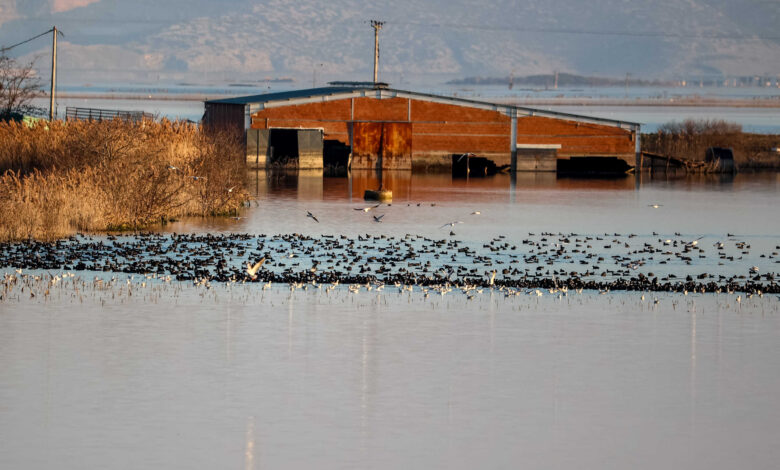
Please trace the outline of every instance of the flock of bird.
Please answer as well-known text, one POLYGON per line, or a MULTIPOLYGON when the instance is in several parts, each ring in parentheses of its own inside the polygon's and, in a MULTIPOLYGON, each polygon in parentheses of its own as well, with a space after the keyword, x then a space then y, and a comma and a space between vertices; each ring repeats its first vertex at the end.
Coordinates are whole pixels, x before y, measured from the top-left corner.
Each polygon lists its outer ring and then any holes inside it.
MULTIPOLYGON (((671 237, 662 235, 549 233, 541 232, 510 240, 504 235, 480 242, 407 234, 402 237, 369 234, 350 237, 343 235, 304 236, 299 234, 267 235, 233 234, 180 234, 142 233, 130 235, 76 236, 49 243, 32 241, 0 244, 1 268, 32 270, 39 273, 64 272, 94 272, 151 275, 199 284, 248 282, 283 283, 293 286, 308 285, 413 286, 438 292, 466 288, 469 296, 486 289, 505 289, 509 292, 553 290, 560 293, 572 290, 589 289, 607 292, 615 290, 691 292, 743 292, 751 294, 780 293, 773 264, 780 263, 780 246, 764 246, 765 252, 753 253, 750 243, 730 234, 712 244, 713 250, 703 248, 705 236, 687 238, 678 233, 671 237)), ((367 214, 379 209, 381 204, 353 209, 367 214)), ((456 220, 435 227, 452 228, 465 222, 456 220)), ((316 224, 321 221, 310 210, 305 216, 316 224)), ((384 214, 370 214, 377 223, 383 222, 384 214)))

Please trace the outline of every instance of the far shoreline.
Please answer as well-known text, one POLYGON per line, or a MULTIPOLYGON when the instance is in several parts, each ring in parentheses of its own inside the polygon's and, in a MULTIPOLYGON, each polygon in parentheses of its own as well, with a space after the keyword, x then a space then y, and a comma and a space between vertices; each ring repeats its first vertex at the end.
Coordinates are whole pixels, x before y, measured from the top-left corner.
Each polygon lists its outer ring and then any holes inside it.
MULTIPOLYGON (((515 97, 492 97, 488 98, 469 94, 450 93, 443 96, 456 96, 477 101, 486 101, 532 107, 537 106, 580 106, 587 107, 591 106, 638 107, 693 107, 764 108, 771 109, 780 108, 780 97, 766 97, 750 99, 703 98, 694 96, 688 97, 660 98, 638 98, 634 99, 620 98, 600 98, 580 97, 540 98, 519 99, 515 97)), ((69 99, 132 100, 141 101, 201 102, 244 95, 239 93, 235 94, 151 94, 129 93, 76 93, 62 92, 57 94, 58 98, 69 99)), ((44 92, 38 98, 48 98, 49 94, 44 92)))

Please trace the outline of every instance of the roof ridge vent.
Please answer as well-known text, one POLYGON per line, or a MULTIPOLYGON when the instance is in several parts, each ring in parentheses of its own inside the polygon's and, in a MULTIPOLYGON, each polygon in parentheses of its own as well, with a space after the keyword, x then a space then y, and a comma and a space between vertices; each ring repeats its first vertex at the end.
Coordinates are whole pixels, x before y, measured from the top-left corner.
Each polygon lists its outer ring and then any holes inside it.
POLYGON ((333 81, 328 83, 328 85, 336 87, 345 87, 364 88, 385 89, 389 89, 389 84, 385 82, 379 82, 351 81, 333 81))

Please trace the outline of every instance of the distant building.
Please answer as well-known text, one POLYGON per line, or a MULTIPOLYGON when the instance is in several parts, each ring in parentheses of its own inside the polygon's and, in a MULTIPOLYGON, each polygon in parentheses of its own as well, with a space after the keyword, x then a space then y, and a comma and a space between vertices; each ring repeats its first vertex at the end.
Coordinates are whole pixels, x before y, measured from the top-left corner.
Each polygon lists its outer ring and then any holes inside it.
POLYGON ((469 153, 492 160, 496 165, 510 165, 515 154, 517 171, 556 171, 557 160, 581 156, 618 158, 634 166, 639 152, 640 125, 635 123, 534 109, 524 107, 393 89, 383 84, 363 83, 343 83, 333 86, 206 101, 203 122, 206 127, 235 129, 247 133, 247 162, 250 167, 261 168, 278 163, 289 163, 300 168, 322 168, 324 158, 342 159, 356 169, 381 167, 401 169, 451 167, 453 155, 469 153))

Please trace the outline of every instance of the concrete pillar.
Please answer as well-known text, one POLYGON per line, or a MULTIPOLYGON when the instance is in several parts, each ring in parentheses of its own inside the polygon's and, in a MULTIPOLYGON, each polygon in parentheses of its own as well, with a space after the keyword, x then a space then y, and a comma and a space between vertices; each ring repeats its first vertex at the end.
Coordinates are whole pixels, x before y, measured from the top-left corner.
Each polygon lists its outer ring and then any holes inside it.
POLYGON ((637 173, 641 171, 643 163, 642 159, 641 148, 641 126, 637 125, 633 130, 635 143, 635 151, 636 157, 635 170, 637 173))
POLYGON ((510 171, 510 181, 511 185, 514 185, 516 180, 517 164, 517 111, 516 109, 512 108, 510 112, 511 121, 510 140, 510 150, 511 154, 510 171))

